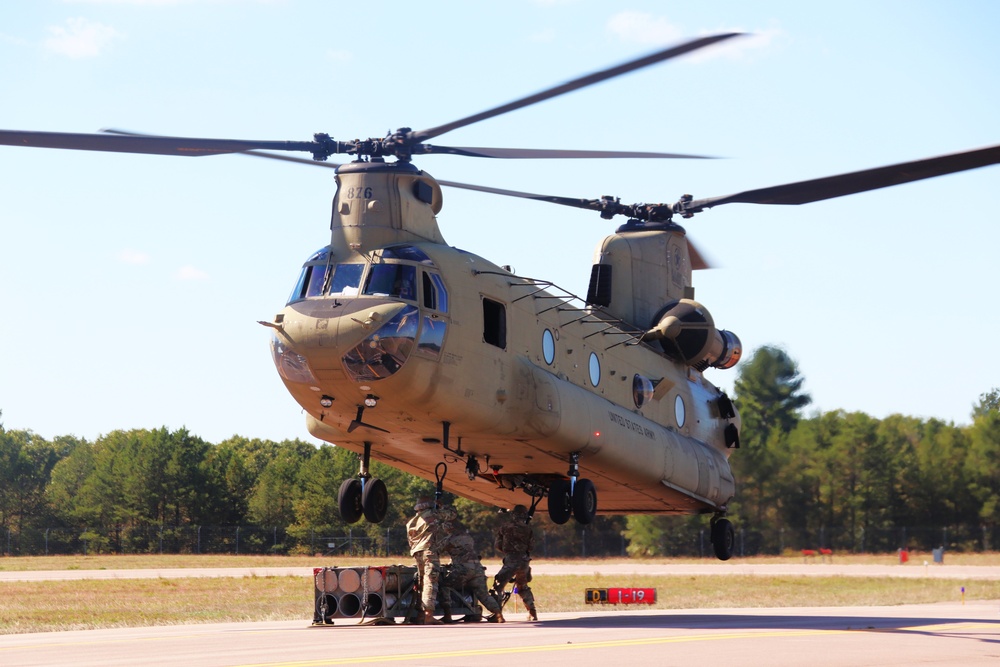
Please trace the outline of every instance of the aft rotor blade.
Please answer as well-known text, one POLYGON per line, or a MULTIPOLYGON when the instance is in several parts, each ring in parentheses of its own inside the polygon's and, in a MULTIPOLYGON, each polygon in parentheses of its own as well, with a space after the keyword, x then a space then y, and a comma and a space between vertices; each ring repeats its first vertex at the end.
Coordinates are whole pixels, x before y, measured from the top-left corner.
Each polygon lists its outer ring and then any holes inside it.
POLYGON ((320 144, 313 142, 259 141, 151 136, 138 135, 70 133, 0 130, 0 145, 110 152, 188 156, 201 156, 243 152, 256 149, 315 152, 320 148, 320 144))
POLYGON ((559 85, 480 113, 433 128, 409 133, 408 138, 414 142, 421 142, 457 129, 586 87, 629 72, 685 54, 742 34, 743 33, 724 33, 694 40, 656 52, 611 68, 586 75, 559 85))
POLYGON ((709 260, 705 253, 698 249, 690 239, 686 237, 690 265, 692 270, 699 270, 716 268, 715 264, 709 260))
POLYGON ((1000 163, 1000 145, 989 147, 827 177, 746 191, 725 196, 682 202, 679 206, 680 212, 692 213, 715 206, 732 203, 771 204, 798 205, 892 186, 982 167, 1000 163))
POLYGON ((574 150, 546 149, 502 148, 474 147, 447 147, 424 144, 420 146, 419 152, 431 154, 448 154, 477 157, 508 159, 596 159, 620 158, 691 159, 716 159, 710 156, 670 153, 631 151, 574 150))
POLYGON ((534 200, 597 211, 601 210, 596 200, 591 200, 539 194, 475 185, 437 179, 439 185, 500 195, 534 200))

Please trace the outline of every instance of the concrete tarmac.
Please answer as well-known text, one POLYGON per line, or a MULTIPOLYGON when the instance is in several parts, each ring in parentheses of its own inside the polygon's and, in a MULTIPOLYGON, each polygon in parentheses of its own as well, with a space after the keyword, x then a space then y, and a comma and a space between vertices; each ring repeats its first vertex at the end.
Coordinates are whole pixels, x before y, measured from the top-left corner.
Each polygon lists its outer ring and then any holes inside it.
MULTIPOLYGON (((508 613, 508 624, 459 624, 447 626, 361 626, 358 620, 337 619, 334 627, 310 628, 310 620, 170 626, 10 635, 0 635, 0 665, 24 667, 48 665, 227 667, 321 667, 325 665, 538 665, 685 665, 702 664, 830 667, 922 664, 975 666, 1000 664, 1000 601, 883 607, 677 610, 668 611, 609 606, 583 612, 548 614, 540 604, 540 623, 526 622, 524 613, 508 613)), ((969 581, 1000 578, 1000 567, 929 565, 756 564, 746 561, 667 564, 585 560, 567 563, 539 563, 532 568, 535 575, 762 575, 924 577, 969 581)), ((91 579, 276 576, 312 577, 312 568, 250 568, 0 572, 0 593, 3 581, 60 581, 91 579)), ((311 596, 311 582, 303 581, 303 596, 311 596)))
POLYGON ((607 609, 591 612, 548 614, 541 610, 539 623, 527 622, 523 613, 511 613, 508 624, 460 624, 444 626, 364 626, 339 620, 334 627, 312 628, 304 621, 174 626, 0 636, 0 664, 22 667, 57 665, 89 666, 278 667, 321 667, 329 665, 416 665, 504 667, 543 664, 549 667, 591 665, 737 665, 836 667, 925 664, 974 666, 1000 664, 1000 602, 860 608, 729 609, 660 611, 607 609))

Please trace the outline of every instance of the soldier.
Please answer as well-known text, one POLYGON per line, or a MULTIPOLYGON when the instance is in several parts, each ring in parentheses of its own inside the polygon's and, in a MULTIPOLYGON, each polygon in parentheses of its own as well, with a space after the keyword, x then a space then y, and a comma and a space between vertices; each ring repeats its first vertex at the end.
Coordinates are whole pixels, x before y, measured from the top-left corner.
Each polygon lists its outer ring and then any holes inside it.
MULTIPOLYGON (((446 548, 451 558, 451 563, 445 585, 452 588, 467 587, 491 614, 486 620, 490 622, 499 623, 505 622, 500 605, 496 598, 489 593, 486 582, 485 569, 482 565, 478 551, 475 546, 474 540, 467 530, 456 521, 452 523, 452 529, 446 548)), ((450 621, 450 608, 445 606, 445 622, 450 621)))
POLYGON ((503 519, 495 534, 495 549, 504 554, 502 567, 495 576, 493 588, 498 599, 509 581, 514 580, 516 588, 528 612, 528 621, 538 621, 533 595, 528 583, 531 579, 530 564, 530 554, 533 544, 533 532, 529 522, 531 518, 526 507, 519 504, 503 519))
POLYGON ((413 507, 418 513, 407 522, 407 535, 411 553, 416 562, 421 584, 421 598, 423 613, 417 622, 427 624, 442 624, 433 616, 436 605, 441 567, 440 555, 447 539, 446 533, 448 522, 456 518, 454 511, 446 508, 438 509, 434 500, 427 496, 421 496, 413 507))

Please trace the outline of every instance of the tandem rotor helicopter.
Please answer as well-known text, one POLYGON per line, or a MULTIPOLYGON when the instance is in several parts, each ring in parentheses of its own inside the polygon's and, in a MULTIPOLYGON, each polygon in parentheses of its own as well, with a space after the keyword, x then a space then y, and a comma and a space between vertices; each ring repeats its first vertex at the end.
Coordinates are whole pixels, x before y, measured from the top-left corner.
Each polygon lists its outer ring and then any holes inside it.
POLYGON ((642 152, 448 147, 426 143, 442 134, 739 36, 729 32, 692 40, 453 122, 417 132, 405 127, 382 138, 338 141, 323 133, 303 142, 249 141, 154 136, 112 131, 84 134, 0 130, 0 145, 187 156, 238 153, 336 168, 337 189, 333 201, 330 243, 307 259, 286 305, 269 322, 273 360, 284 385, 304 410, 311 435, 359 454, 359 473, 339 486, 338 501, 343 520, 381 522, 390 503, 387 486, 368 471, 373 458, 437 483, 452 493, 495 506, 511 506, 530 496, 533 511, 543 500, 554 523, 590 523, 597 514, 711 514, 711 539, 716 555, 725 561, 732 554, 734 531, 725 515, 736 488, 728 457, 740 444, 740 418, 730 398, 702 375, 707 368, 732 369, 743 352, 738 336, 716 326, 710 312, 693 298, 692 270, 708 267, 676 221, 725 203, 802 204, 1000 163, 1000 145, 884 167, 702 199, 684 195, 676 203, 627 205, 612 196, 584 199, 536 194, 439 180, 414 165, 415 158, 436 153, 491 158, 695 158, 700 156, 642 152), (594 211, 607 220, 624 215, 625 222, 596 246, 587 296, 578 297, 541 278, 527 277, 446 243, 435 218, 442 208, 442 186, 530 199, 594 211), (335 165, 325 161, 337 153, 353 156, 353 161, 335 165), (311 160, 258 151, 306 152, 311 160), (448 476, 448 464, 463 471, 448 476))

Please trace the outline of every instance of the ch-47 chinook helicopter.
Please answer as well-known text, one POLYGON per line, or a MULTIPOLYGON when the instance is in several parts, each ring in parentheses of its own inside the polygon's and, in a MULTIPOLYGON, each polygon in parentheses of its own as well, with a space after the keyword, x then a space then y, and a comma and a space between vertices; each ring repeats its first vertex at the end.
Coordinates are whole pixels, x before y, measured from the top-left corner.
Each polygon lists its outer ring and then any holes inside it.
POLYGON ((702 376, 707 367, 732 368, 743 352, 736 334, 717 328, 708 310, 693 299, 692 270, 707 266, 674 219, 728 203, 801 204, 976 168, 1000 162, 1000 146, 705 199, 684 196, 674 204, 621 204, 618 198, 574 199, 437 180, 413 164, 414 156, 442 154, 497 158, 669 158, 698 157, 664 153, 448 147, 425 143, 445 133, 735 37, 730 33, 693 40, 423 132, 403 128, 380 139, 338 141, 323 133, 308 142, 242 141, 154 136, 112 131, 99 134, 0 131, 0 145, 192 156, 240 153, 336 168, 330 243, 308 259, 285 307, 264 325, 270 328, 273 359, 286 388, 307 413, 307 429, 316 437, 360 454, 358 476, 344 481, 337 497, 344 520, 381 522, 390 503, 386 485, 368 472, 373 458, 429 480, 461 496, 496 506, 512 506, 528 494, 534 510, 544 498, 552 521, 590 523, 597 513, 712 514, 711 542, 719 559, 730 558, 734 531, 725 516, 736 487, 727 457, 740 443, 740 419, 729 397, 702 376), (587 296, 580 298, 543 279, 520 276, 481 257, 447 245, 436 221, 442 206, 441 185, 530 199, 596 211, 606 220, 622 214, 627 221, 596 246, 587 296), (307 151, 314 161, 259 151, 307 151), (355 156, 352 162, 333 166, 325 160, 336 153, 355 156), (448 463, 465 471, 446 477, 448 463))

